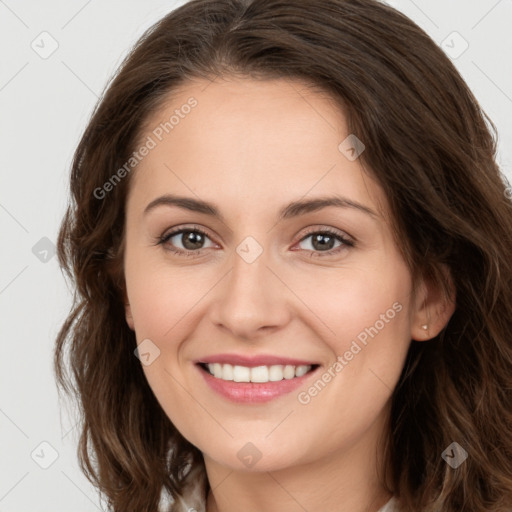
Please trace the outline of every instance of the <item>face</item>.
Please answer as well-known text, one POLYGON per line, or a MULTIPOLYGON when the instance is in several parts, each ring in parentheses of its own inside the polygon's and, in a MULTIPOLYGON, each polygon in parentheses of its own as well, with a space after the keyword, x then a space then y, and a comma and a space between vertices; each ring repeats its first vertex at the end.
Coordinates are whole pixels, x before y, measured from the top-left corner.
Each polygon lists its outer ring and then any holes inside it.
POLYGON ((328 98, 298 82, 228 79, 190 83, 173 93, 172 101, 151 118, 141 139, 149 149, 135 169, 127 203, 124 269, 127 289, 126 317, 144 356, 143 370, 158 401, 177 429, 204 454, 206 459, 231 468, 268 471, 303 464, 351 451, 356 446, 370 446, 383 430, 393 388, 398 380, 411 339, 424 339, 422 297, 413 296, 411 277, 392 236, 387 200, 378 184, 366 173, 351 146, 343 112, 328 98))

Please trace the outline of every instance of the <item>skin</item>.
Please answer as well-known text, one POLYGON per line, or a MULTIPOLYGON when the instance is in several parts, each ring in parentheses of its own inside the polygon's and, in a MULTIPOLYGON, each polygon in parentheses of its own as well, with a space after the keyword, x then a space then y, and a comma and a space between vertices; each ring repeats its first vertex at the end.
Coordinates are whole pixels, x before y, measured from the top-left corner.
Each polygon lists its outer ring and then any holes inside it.
POLYGON ((376 512, 391 497, 377 476, 377 456, 381 448, 379 438, 386 435, 391 393, 397 384, 411 339, 425 342, 439 333, 453 313, 454 304, 445 302, 438 286, 422 281, 413 295, 411 275, 392 237, 387 199, 378 184, 363 169, 360 159, 350 161, 337 147, 349 134, 343 113, 330 98, 297 81, 226 78, 214 80, 189 82, 173 93, 166 105, 148 120, 142 140, 193 96, 199 103, 139 164, 132 178, 126 213, 126 246, 124 262, 126 285, 126 319, 138 342, 149 338, 160 350, 160 356, 143 368, 149 384, 163 409, 182 435, 202 451, 212 492, 208 495, 207 512, 300 511, 376 512), (264 404, 235 404, 214 393, 203 381, 193 361, 217 353, 270 354, 320 362, 324 373, 367 326, 371 326, 398 301, 401 309, 308 404, 300 404, 297 395, 313 383, 264 404), (374 210, 375 218, 355 208, 328 207, 279 222, 278 211, 290 202, 337 194, 374 210), (175 206, 159 206, 144 216, 144 208, 153 200, 166 192, 215 203, 224 220, 175 206), (162 245, 155 242, 175 227, 193 228, 194 224, 207 232, 200 256, 189 257, 172 253, 166 247, 184 248, 181 234, 162 245), (305 231, 312 226, 317 234, 327 227, 357 243, 334 253, 341 243, 321 249, 305 231), (264 250, 256 260, 248 264, 235 250, 250 235, 264 250), (250 441, 261 452, 261 459, 249 469, 236 455, 250 441))

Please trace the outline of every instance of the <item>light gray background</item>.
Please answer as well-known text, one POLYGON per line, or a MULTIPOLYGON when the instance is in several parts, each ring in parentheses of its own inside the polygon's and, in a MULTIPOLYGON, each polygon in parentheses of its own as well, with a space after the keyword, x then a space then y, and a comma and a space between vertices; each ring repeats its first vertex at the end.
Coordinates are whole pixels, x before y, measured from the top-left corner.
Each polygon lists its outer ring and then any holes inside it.
MULTIPOLYGON (((75 452, 78 434, 73 417, 59 404, 52 369, 52 353, 55 336, 70 307, 71 297, 52 251, 67 199, 69 169, 73 152, 90 114, 107 81, 132 45, 145 29, 182 2, 150 1, 49 0, 43 1, 0 0, 0 39, 2 58, 0 69, 0 117, 1 163, 0 216, 2 240, 0 255, 0 301, 2 324, 2 356, 0 360, 0 446, 1 450, 0 512, 81 511, 102 510, 97 494, 79 470, 75 452), (58 49, 46 56, 57 43, 58 49)), ((435 41, 454 56, 455 64, 499 130, 499 161, 505 173, 512 182, 512 38, 511 34, 512 0, 414 0, 388 1, 423 27, 435 41), (455 31, 470 45, 460 56, 464 42, 455 31)))

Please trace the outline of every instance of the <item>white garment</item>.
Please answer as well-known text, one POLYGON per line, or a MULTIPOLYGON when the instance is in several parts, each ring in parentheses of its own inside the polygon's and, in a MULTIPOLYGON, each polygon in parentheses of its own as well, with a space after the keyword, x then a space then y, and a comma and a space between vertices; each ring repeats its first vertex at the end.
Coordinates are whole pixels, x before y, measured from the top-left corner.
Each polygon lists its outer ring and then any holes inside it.
POLYGON ((378 512, 395 512, 397 509, 396 504, 396 500, 393 496, 378 512))
MULTIPOLYGON (((183 492, 183 496, 174 503, 171 497, 167 494, 162 494, 159 508, 159 512, 206 512, 206 504, 203 495, 205 473, 202 467, 198 466, 190 471, 187 477, 188 483, 183 492)), ((396 500, 393 496, 385 505, 378 510, 378 512, 396 512, 396 500)))

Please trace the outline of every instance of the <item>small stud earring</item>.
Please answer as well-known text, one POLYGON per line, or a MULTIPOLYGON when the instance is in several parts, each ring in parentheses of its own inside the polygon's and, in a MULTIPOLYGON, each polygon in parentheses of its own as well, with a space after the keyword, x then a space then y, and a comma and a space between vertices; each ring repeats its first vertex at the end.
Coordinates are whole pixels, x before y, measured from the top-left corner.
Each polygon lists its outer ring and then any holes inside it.
POLYGON ((427 330, 428 329, 428 325, 426 324, 422 325, 421 327, 423 330, 427 330))

